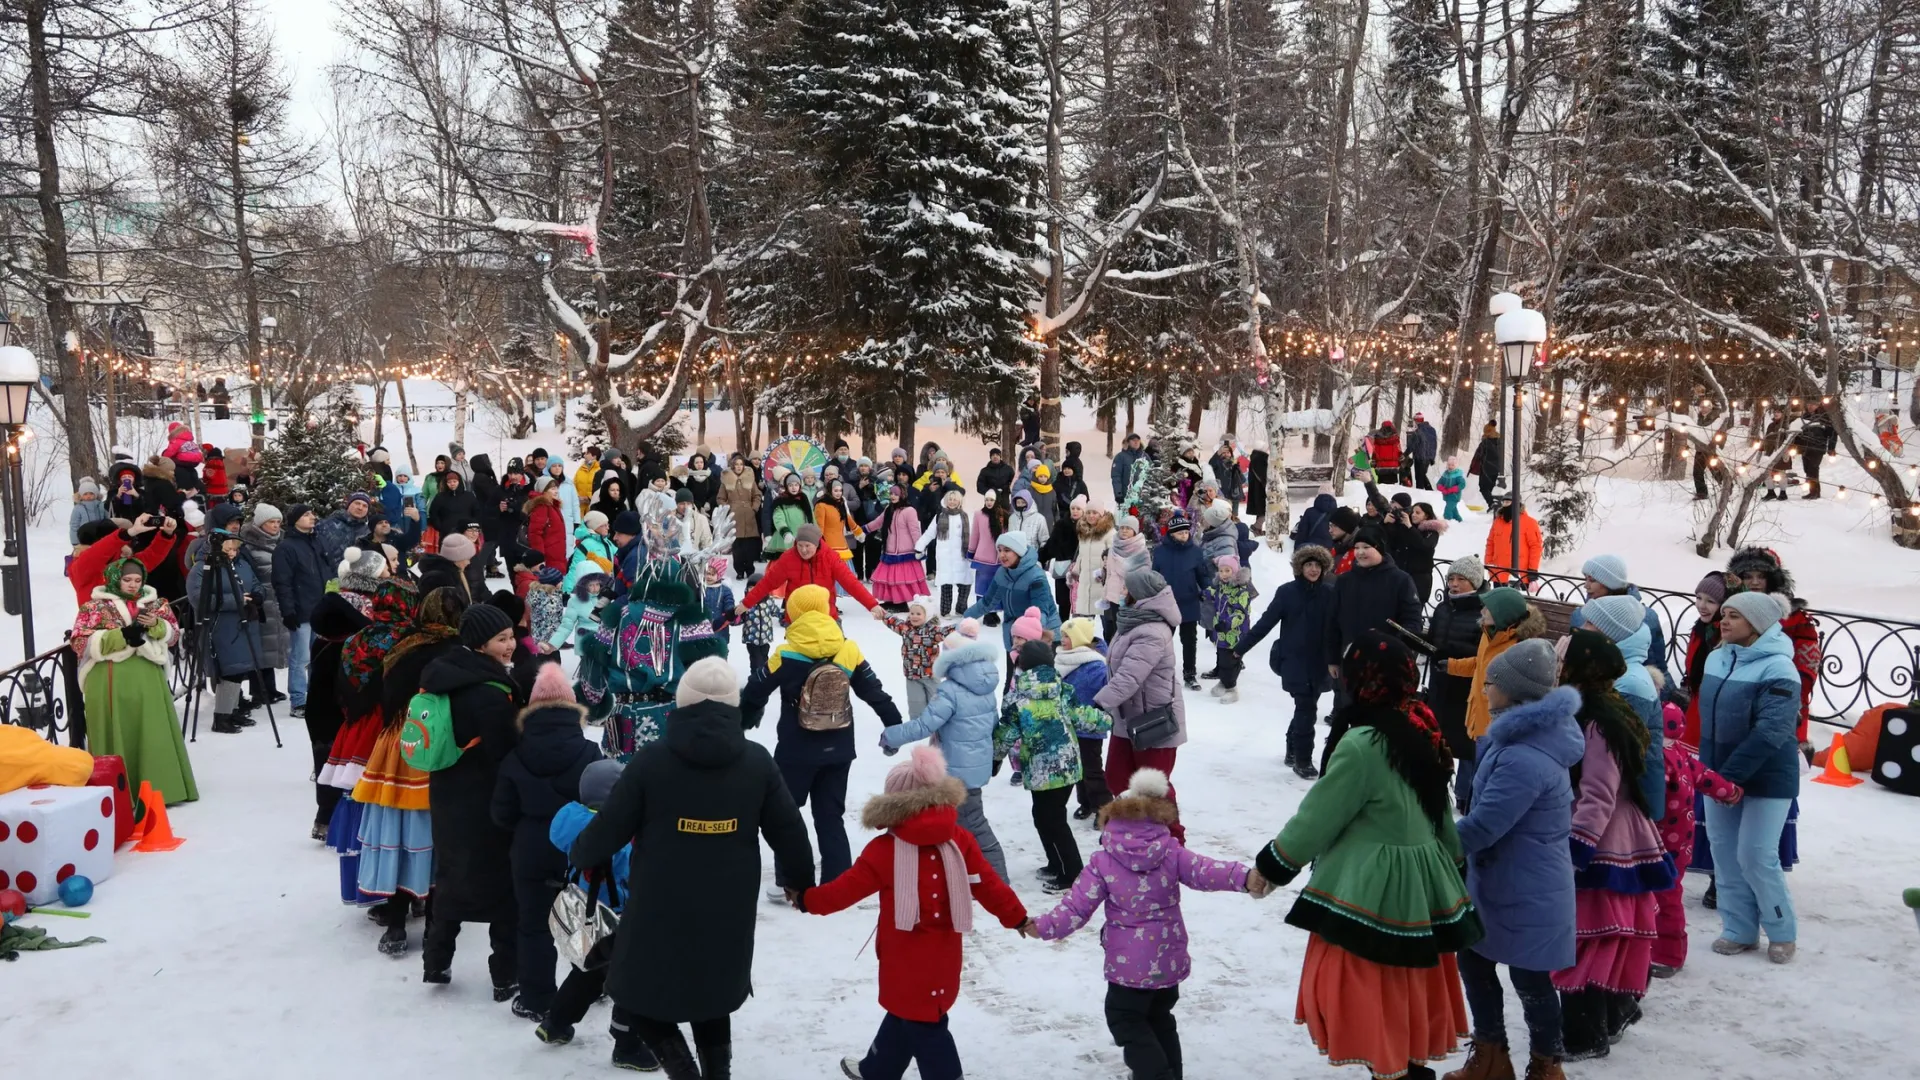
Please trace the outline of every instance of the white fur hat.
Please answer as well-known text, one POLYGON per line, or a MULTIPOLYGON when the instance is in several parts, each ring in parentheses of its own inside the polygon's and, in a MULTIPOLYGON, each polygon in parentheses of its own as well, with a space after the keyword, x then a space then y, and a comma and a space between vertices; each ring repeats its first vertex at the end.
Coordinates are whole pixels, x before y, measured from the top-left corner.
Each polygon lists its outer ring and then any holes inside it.
POLYGON ((676 693, 676 705, 682 709, 704 701, 717 701, 737 706, 740 700, 740 683, 732 669, 723 658, 711 656, 697 661, 688 667, 681 677, 676 693))

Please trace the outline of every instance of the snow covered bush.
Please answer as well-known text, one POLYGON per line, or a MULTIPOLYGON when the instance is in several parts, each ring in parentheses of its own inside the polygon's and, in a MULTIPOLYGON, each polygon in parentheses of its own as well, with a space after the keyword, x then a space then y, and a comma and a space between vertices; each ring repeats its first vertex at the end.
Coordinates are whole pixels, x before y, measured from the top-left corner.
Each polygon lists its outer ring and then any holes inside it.
POLYGON ((1587 470, 1582 440, 1567 424, 1548 423, 1539 434, 1528 465, 1535 481, 1532 492, 1522 492, 1528 508, 1540 524, 1544 554, 1550 557, 1572 550, 1580 539, 1594 502, 1594 492, 1587 470))
POLYGON ((304 413, 295 415, 265 447, 255 463, 253 496, 256 504, 263 501, 284 509, 296 503, 307 503, 322 517, 344 504, 346 497, 354 491, 374 491, 375 478, 357 453, 355 428, 338 413, 321 415, 304 413))

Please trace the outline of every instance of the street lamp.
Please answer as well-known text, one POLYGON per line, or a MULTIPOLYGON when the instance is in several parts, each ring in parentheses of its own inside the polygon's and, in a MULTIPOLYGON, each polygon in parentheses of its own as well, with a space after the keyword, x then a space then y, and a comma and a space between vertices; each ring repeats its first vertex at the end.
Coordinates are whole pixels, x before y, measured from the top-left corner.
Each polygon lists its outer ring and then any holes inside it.
POLYGON ((1521 385, 1535 362, 1539 346, 1547 340, 1546 318, 1539 312, 1526 308, 1518 295, 1508 292, 1494 295, 1489 308, 1496 317, 1493 335, 1502 355, 1506 377, 1512 393, 1512 410, 1508 436, 1512 445, 1510 491, 1512 506, 1510 530, 1512 540, 1511 565, 1517 581, 1521 571, 1521 450, 1520 445, 1521 385))
POLYGON ((23 660, 34 656, 32 604, 21 445, 27 436, 27 413, 32 391, 40 379, 39 365, 32 352, 14 343, 12 323, 0 312, 0 430, 4 430, 4 477, 0 477, 0 494, 5 494, 5 540, 0 552, 11 560, 0 568, 0 594, 4 594, 4 611, 22 616, 23 660))

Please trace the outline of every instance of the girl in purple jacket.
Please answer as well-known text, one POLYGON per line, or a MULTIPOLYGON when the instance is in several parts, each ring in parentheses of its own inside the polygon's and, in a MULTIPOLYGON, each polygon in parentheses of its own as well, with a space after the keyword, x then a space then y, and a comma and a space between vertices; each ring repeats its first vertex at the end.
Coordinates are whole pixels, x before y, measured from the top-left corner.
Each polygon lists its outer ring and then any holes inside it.
POLYGON ((1135 1080, 1181 1075, 1182 1059, 1174 1008, 1191 965, 1180 902, 1181 886, 1207 891, 1246 891, 1259 899, 1272 889, 1257 872, 1240 863, 1215 860, 1187 851, 1167 828, 1178 817, 1164 772, 1146 767, 1134 772, 1129 788, 1099 810, 1103 847, 1091 857, 1060 905, 1035 921, 1035 933, 1044 940, 1061 940, 1087 923, 1104 901, 1109 933, 1102 933, 1108 989, 1104 1007, 1109 1029, 1135 1080))

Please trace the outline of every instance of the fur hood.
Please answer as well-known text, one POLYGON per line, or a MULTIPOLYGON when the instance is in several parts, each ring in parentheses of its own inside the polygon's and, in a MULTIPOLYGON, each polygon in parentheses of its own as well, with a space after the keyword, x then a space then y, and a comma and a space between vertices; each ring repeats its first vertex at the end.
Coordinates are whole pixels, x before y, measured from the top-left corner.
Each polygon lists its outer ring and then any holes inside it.
POLYGON ((1322 582, 1326 581, 1332 574, 1335 563, 1332 553, 1326 548, 1318 545, 1307 544, 1296 547, 1291 557, 1291 564, 1294 577, 1298 578, 1303 577, 1303 567, 1310 562, 1317 562, 1322 568, 1322 582))
POLYGON ((1525 616, 1506 631, 1513 633, 1515 642, 1545 637, 1548 629, 1545 615, 1535 606, 1529 603, 1525 616))
POLYGON ((1170 789, 1169 781, 1163 771, 1148 768, 1135 771, 1127 790, 1119 793, 1098 812, 1098 824, 1103 827, 1111 820, 1143 821, 1170 826, 1178 819, 1177 807, 1167 796, 1170 789))
POLYGON ((1449 524, 1445 519, 1435 518, 1423 522, 1417 527, 1419 531, 1432 532, 1438 534, 1445 534, 1448 530, 1449 524))
POLYGON ((140 470, 143 477, 172 483, 176 475, 176 470, 173 463, 156 454, 151 456, 140 470))
POLYGON ((1114 519, 1112 514, 1104 510, 1090 510, 1083 513, 1076 526, 1078 535, 1082 541, 1096 541, 1110 534, 1114 529, 1114 519))
POLYGON ((997 641, 978 640, 956 648, 943 650, 935 660, 934 674, 937 679, 956 678, 963 688, 979 693, 992 693, 998 682, 998 660, 1004 654, 997 641), (981 680, 973 677, 973 673, 965 670, 975 665, 984 665, 985 688, 973 685, 981 680))
POLYGON ((961 781, 948 775, 931 786, 910 791, 879 794, 869 799, 862 810, 861 822, 864 827, 874 830, 888 830, 903 824, 916 815, 936 807, 958 807, 967 800, 967 790, 961 781))
POLYGON ((1573 686, 1560 686, 1541 699, 1511 707, 1493 718, 1486 735, 1491 745, 1529 745, 1541 751, 1562 768, 1570 768, 1583 758, 1585 743, 1584 735, 1575 716, 1581 705, 1581 693, 1573 686))

